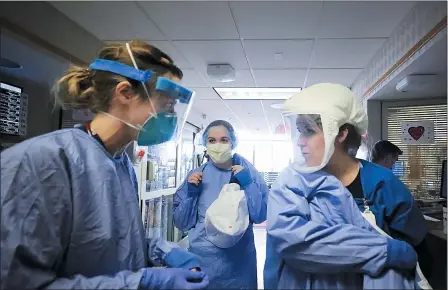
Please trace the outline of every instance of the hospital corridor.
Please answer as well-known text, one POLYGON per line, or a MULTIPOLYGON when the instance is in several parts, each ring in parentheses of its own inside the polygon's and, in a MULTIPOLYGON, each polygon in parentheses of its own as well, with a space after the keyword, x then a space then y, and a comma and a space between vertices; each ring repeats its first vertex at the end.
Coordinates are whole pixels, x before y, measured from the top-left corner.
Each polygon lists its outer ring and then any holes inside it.
POLYGON ((0 88, 1 262, 0 289, 273 289, 295 289, 318 290, 348 289, 447 290, 447 76, 447 1, 303 1, 245 0, 53 1, 2 1, 0 5, 0 88))

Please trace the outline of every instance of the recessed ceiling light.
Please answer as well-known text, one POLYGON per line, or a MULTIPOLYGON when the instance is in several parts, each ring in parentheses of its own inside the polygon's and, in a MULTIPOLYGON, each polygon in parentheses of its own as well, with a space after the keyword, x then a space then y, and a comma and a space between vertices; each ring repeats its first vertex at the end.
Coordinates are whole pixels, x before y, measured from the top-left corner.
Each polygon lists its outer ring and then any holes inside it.
POLYGON ((289 99, 292 95, 301 91, 300 87, 295 88, 214 88, 214 89, 222 99, 227 100, 284 100, 289 99))
POLYGON ((283 109, 284 105, 283 103, 275 103, 277 104, 272 104, 271 107, 275 109, 283 109))
POLYGON ((5 58, 1 58, 0 62, 0 66, 4 68, 16 69, 20 69, 24 67, 23 66, 9 59, 5 58))

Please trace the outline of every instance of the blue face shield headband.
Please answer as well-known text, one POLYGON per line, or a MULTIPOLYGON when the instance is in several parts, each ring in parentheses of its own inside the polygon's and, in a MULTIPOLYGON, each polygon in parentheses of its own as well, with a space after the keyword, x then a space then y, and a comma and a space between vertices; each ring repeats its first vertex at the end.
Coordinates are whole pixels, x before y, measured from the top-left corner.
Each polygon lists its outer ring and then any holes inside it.
MULTIPOLYGON (((130 126, 138 130, 137 143, 141 146, 150 146, 155 145, 169 141, 173 139, 177 140, 180 136, 189 113, 194 99, 194 92, 180 85, 165 77, 157 77, 156 86, 156 92, 165 94, 174 99, 176 105, 174 113, 170 112, 160 112, 155 115, 151 115, 142 126, 136 126, 120 120, 130 126)), ((142 83, 150 102, 154 109, 146 83, 156 74, 151 71, 143 71, 118 62, 104 59, 96 59, 90 66, 91 70, 105 71, 126 77, 130 79, 138 81, 142 83)), ((131 54, 135 68, 136 64, 131 54)), ((129 52, 131 53, 130 48, 128 47, 129 52)), ((114 117, 107 113, 108 116, 114 117)))
MULTIPOLYGON (((148 71, 143 71, 121 63, 119 62, 103 59, 97 59, 88 67, 93 70, 105 71, 109 72, 126 77, 130 79, 145 83, 151 79, 155 74, 154 72, 147 70, 148 71)), ((179 84, 174 82, 167 78, 162 77, 158 77, 156 84, 156 91, 166 93, 171 97, 175 99, 184 104, 189 104, 189 103, 194 92, 184 87, 179 84)))

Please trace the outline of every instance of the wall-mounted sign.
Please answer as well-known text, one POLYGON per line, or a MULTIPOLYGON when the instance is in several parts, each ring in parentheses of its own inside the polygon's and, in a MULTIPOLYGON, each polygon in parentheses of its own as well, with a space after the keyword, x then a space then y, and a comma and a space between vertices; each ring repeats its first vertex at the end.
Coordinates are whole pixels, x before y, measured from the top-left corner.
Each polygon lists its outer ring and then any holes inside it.
POLYGON ((423 144, 430 144, 434 143, 434 125, 433 121, 419 121, 415 122, 405 122, 401 124, 402 140, 404 144, 414 144, 418 145, 423 144))

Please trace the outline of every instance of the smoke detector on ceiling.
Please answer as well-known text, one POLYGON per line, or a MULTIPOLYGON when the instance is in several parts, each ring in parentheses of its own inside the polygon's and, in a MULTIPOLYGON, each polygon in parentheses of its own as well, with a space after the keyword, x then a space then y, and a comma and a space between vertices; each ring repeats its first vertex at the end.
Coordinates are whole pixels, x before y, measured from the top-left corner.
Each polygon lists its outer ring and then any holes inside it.
POLYGON ((429 89, 436 84, 439 80, 437 75, 431 74, 432 75, 427 74, 429 75, 411 75, 407 76, 399 82, 398 82, 396 86, 396 90, 400 92, 406 92, 411 91, 416 92, 421 91, 425 91, 429 89))
POLYGON ((217 82, 226 83, 235 81, 235 71, 231 65, 229 64, 211 64, 207 66, 207 73, 209 77, 213 80, 217 82))

